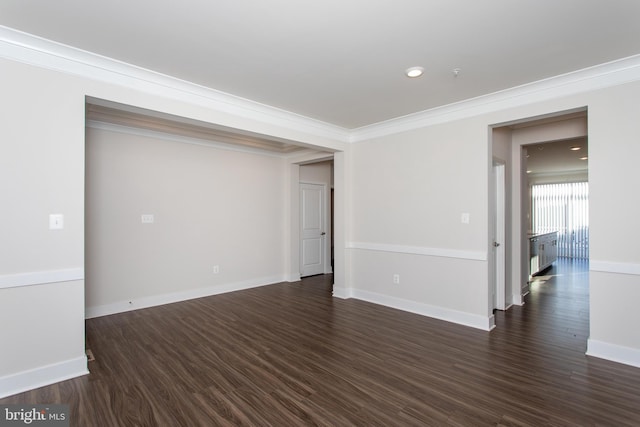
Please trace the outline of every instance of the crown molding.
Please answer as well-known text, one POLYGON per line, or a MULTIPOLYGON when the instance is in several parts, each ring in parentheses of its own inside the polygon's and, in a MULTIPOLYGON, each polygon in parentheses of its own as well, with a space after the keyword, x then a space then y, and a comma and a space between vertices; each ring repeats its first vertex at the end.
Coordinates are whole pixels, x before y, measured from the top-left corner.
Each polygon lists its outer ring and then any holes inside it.
POLYGON ((640 54, 504 90, 354 129, 348 129, 199 85, 103 56, 12 29, 0 25, 0 57, 48 69, 120 86, 205 107, 224 113, 343 143, 354 143, 434 125, 557 98, 640 80, 640 54))
POLYGON ((344 128, 213 89, 90 52, 72 47, 0 25, 0 57, 19 62, 107 83, 126 87, 151 94, 199 105, 221 112, 296 131, 344 143, 349 142, 349 130, 344 128))
POLYGON ((534 82, 450 104, 354 129, 351 131, 350 142, 358 142, 416 129, 432 125, 444 123, 479 115, 549 100, 640 80, 640 54, 534 82))

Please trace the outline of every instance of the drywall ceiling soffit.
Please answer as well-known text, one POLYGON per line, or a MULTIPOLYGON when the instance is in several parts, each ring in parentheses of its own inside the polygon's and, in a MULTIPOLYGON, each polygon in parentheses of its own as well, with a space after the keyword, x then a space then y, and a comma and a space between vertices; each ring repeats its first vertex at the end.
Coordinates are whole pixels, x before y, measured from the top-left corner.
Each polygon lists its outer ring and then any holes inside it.
POLYGON ((258 0, 204 2, 195 0, 179 2, 143 0, 128 3, 124 11, 120 2, 70 0, 63 2, 28 0, 3 0, 0 4, 0 24, 27 33, 233 95, 347 129, 355 129, 539 81, 640 53, 640 2, 633 0, 589 1, 522 0, 514 3, 502 0, 462 0, 454 2, 443 0, 411 0, 403 2, 354 0, 348 2, 333 0, 312 3, 289 0, 262 1, 258 0), (404 77, 404 69, 416 65, 425 66, 426 74, 417 80, 404 77), (457 78, 451 70, 461 68, 457 78))
POLYGON ((582 160, 583 157, 588 157, 588 141, 587 137, 580 137, 571 139, 538 144, 526 145, 525 148, 527 152, 527 169, 533 174, 539 175, 562 174, 584 172, 588 172, 588 160, 582 160), (580 150, 571 150, 571 147, 580 147, 580 150))
POLYGON ((528 118, 493 126, 508 128, 512 133, 512 141, 521 146, 527 151, 526 166, 531 176, 560 176, 588 172, 588 160, 581 159, 588 156, 588 111, 583 107, 572 110, 555 112, 536 117, 528 118), (580 150, 573 151, 569 148, 579 146, 580 150))
POLYGON ((528 118, 517 121, 511 124, 496 125, 496 127, 507 126, 513 130, 543 126, 555 123, 577 119, 578 120, 587 120, 588 115, 586 106, 581 108, 569 111, 563 111, 551 113, 535 118, 528 118))
POLYGON ((149 135, 156 135, 163 134, 176 136, 178 141, 199 143, 205 145, 209 145, 241 147, 250 151, 263 152, 281 155, 286 157, 300 155, 308 151, 307 147, 295 144, 267 138, 231 130, 223 130, 206 123, 200 123, 182 118, 130 107, 125 110, 90 103, 86 105, 86 119, 88 126, 99 127, 99 124, 117 125, 121 130, 134 129, 150 131, 149 135))

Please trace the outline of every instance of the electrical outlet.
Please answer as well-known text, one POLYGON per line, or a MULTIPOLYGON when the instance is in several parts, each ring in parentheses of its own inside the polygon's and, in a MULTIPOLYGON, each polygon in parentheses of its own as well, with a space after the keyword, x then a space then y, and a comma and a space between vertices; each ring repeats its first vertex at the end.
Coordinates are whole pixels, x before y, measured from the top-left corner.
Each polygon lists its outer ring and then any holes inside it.
POLYGON ((141 222, 144 224, 150 224, 154 223, 154 215, 152 214, 142 214, 141 217, 141 222))
POLYGON ((215 274, 219 274, 220 270, 219 265, 215 265, 214 267, 213 265, 213 273, 215 274))
POLYGON ((393 283, 395 284, 399 284, 400 282, 400 278, 399 274, 394 274, 393 277, 393 283))

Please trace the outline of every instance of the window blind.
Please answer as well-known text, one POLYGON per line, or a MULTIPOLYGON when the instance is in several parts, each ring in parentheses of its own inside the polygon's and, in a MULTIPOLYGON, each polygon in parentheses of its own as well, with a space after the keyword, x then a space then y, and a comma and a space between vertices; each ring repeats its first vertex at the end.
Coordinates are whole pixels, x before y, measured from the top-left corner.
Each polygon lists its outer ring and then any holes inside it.
POLYGON ((582 259, 588 259, 589 253, 588 182, 580 182, 576 183, 544 184, 532 185, 532 231, 537 234, 558 231, 558 256, 582 259))

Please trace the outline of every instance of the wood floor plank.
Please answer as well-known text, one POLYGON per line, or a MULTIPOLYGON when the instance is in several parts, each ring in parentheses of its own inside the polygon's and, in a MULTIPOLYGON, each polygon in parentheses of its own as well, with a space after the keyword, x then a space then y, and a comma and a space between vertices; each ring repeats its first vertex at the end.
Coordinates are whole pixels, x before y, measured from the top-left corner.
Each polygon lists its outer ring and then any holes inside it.
POLYGON ((72 426, 465 426, 640 426, 640 369, 586 356, 586 341, 589 334, 588 265, 560 261, 532 286, 524 306, 495 313, 497 329, 486 332, 360 301, 335 299, 331 295, 331 276, 315 276, 296 283, 284 283, 88 320, 86 324, 87 344, 97 359, 89 363, 90 375, 2 399, 0 403, 69 403, 72 426))

